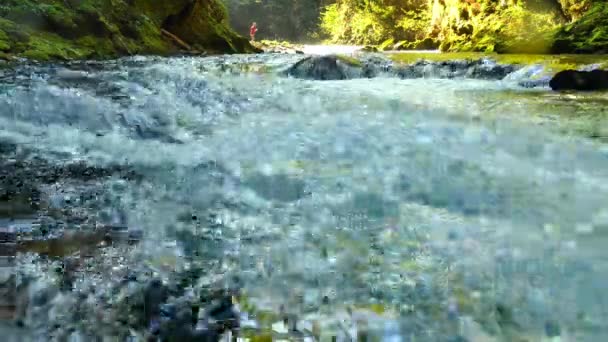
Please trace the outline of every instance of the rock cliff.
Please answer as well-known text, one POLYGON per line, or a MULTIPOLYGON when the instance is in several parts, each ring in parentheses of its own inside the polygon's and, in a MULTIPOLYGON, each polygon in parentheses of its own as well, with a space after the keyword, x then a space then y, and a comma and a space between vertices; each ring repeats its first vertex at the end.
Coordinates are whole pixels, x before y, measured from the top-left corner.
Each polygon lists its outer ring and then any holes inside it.
POLYGON ((171 55, 182 51, 220 53, 251 52, 255 50, 246 39, 238 35, 229 27, 225 7, 217 0, 173 0, 169 1, 147 0, 3 0, 0 6, 0 57, 14 55, 38 60, 96 58, 109 58, 126 55, 141 54, 171 55))

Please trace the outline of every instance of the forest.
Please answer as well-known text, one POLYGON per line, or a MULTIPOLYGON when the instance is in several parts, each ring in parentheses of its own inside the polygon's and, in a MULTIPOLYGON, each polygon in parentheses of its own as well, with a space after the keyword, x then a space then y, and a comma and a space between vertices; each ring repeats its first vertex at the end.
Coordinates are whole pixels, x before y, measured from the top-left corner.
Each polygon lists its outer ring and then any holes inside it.
POLYGON ((260 39, 273 39, 306 42, 323 40, 330 43, 364 45, 374 45, 381 49, 430 49, 439 48, 443 51, 469 51, 510 53, 566 53, 600 53, 608 50, 608 7, 604 1, 595 0, 316 0, 312 1, 256 0, 226 0, 231 19, 231 23, 238 32, 245 34, 251 22, 257 21, 260 27, 259 35, 260 39))

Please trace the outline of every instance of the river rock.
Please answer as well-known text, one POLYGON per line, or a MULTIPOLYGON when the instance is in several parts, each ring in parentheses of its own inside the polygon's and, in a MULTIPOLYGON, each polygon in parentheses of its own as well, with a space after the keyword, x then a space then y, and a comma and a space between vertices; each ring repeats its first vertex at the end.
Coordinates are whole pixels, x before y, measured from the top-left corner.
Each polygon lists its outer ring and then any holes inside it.
POLYGON ((436 62, 425 60, 421 60, 409 65, 400 67, 395 70, 396 75, 401 78, 407 79, 428 77, 429 78, 466 78, 496 80, 501 80, 516 70, 515 66, 506 64, 500 64, 490 59, 483 58, 476 60, 455 60, 436 62))
POLYGON ((378 52, 378 49, 374 46, 368 45, 361 48, 361 51, 368 52, 378 52))
POLYGON ((293 179, 284 174, 266 175, 259 173, 257 173, 246 179, 245 184, 250 187, 260 196, 267 200, 272 200, 286 202, 291 202, 296 201, 306 195, 305 183, 302 181, 297 179, 293 179))
POLYGON ((319 80, 343 80, 360 77, 364 76, 363 66, 357 59, 335 55, 329 55, 327 56, 317 56, 304 58, 295 64, 286 71, 287 75, 297 78, 319 80))
POLYGON ((557 73, 551 80, 549 84, 552 90, 558 91, 561 90, 575 90, 588 91, 608 89, 608 71, 604 70, 596 69, 589 71, 565 70, 557 73))

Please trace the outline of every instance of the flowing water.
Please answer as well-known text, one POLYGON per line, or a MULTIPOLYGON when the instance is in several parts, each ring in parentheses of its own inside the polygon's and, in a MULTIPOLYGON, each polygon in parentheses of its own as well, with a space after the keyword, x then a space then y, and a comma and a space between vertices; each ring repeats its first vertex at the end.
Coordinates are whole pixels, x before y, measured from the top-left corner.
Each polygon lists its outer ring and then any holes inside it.
MULTIPOLYGON (((144 229, 141 262, 155 262, 163 257, 204 258, 214 262, 221 276, 238 276, 250 307, 275 312, 283 305, 303 321, 340 319, 352 304, 367 321, 370 334, 389 341, 538 340, 561 335, 562 340, 598 341, 608 337, 608 296, 606 291, 608 268, 608 144, 559 127, 560 116, 605 115, 606 94, 556 95, 545 89, 521 89, 512 81, 377 78, 340 81, 311 81, 281 77, 275 72, 299 60, 297 54, 168 59, 136 57, 111 62, 45 66, 24 66, 0 71, 0 138, 33 148, 37 154, 57 164, 76 159, 98 165, 121 164, 143 174, 144 182, 123 184, 109 205, 122 211, 129 225, 144 229)), ((358 330, 347 327, 327 333, 353 336, 358 330)), ((595 121, 598 132, 604 132, 606 120, 595 121)))

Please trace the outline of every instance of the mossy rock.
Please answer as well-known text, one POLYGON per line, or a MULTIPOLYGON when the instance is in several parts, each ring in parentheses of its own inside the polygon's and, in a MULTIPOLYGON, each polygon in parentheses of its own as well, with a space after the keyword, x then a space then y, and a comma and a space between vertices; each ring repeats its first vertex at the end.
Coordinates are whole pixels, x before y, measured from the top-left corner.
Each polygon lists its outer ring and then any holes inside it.
POLYGON ((95 58, 111 58, 123 55, 146 54, 167 55, 179 52, 185 46, 177 40, 183 40, 189 45, 188 50, 227 53, 256 51, 245 38, 238 35, 228 26, 226 10, 220 0, 175 0, 169 1, 139 0, 6 0, 0 6, 0 51, 37 60, 95 58), (163 29, 167 30, 171 35, 162 34, 163 29), (173 39, 171 34, 179 38, 173 39))
POLYGON ((428 37, 427 38, 413 42, 410 45, 410 49, 417 50, 434 50, 438 48, 439 44, 435 39, 428 37))
POLYGON ((363 65, 361 61, 356 58, 350 56, 339 54, 337 56, 336 54, 337 61, 338 60, 347 65, 355 67, 362 67, 363 65))
POLYGON ((90 56, 93 52, 93 50, 77 47, 70 42, 63 39, 59 36, 51 33, 42 33, 31 37, 26 49, 20 54, 24 57, 36 60, 44 60, 59 59, 64 60, 86 58, 90 56))
POLYGON ((168 30, 185 40, 186 42, 195 46, 206 48, 216 52, 253 52, 257 50, 244 38, 238 35, 228 26, 226 9, 221 2, 213 1, 195 1, 189 8, 189 10, 179 13, 178 15, 167 18, 164 25, 168 30))
POLYGON ((11 49, 11 43, 8 36, 4 31, 0 30, 0 51, 7 51, 11 49))
POLYGON ((361 50, 361 51, 368 52, 378 52, 378 48, 374 46, 370 45, 365 45, 361 50))

